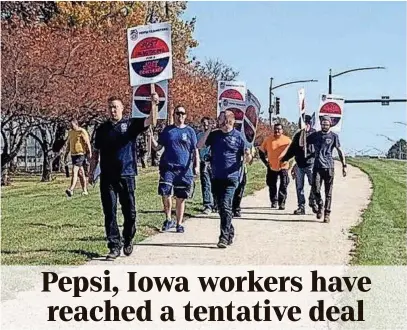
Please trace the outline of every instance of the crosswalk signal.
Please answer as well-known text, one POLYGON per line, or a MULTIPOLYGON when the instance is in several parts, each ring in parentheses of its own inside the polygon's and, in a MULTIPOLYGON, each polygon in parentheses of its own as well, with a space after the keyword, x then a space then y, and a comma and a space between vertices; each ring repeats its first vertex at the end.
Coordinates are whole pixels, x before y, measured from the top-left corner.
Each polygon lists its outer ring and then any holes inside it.
POLYGON ((278 97, 276 97, 275 102, 275 111, 276 115, 279 115, 280 113, 280 98, 278 97))

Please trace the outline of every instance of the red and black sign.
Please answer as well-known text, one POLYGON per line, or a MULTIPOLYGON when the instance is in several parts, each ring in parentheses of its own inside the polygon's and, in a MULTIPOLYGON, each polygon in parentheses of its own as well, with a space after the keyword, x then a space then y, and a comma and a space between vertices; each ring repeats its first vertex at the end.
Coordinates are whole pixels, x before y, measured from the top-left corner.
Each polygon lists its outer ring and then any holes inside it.
POLYGON ((327 102, 321 107, 320 112, 320 120, 321 120, 323 116, 329 116, 331 119, 332 126, 334 126, 338 124, 341 119, 342 112, 340 107, 337 103, 333 102, 327 102))
POLYGON ((244 117, 244 112, 237 108, 228 108, 224 110, 228 110, 233 112, 235 116, 235 120, 240 121, 242 121, 244 117))
MULTIPOLYGON (((134 93, 134 103, 138 110, 144 114, 149 115, 151 111, 151 99, 150 101, 151 93, 151 89, 150 84, 146 84, 138 87, 137 88, 134 93)), ((165 100, 166 96, 164 90, 157 84, 155 84, 155 92, 159 95, 158 112, 162 110, 165 104, 165 100)))
POLYGON ((158 75, 165 70, 169 62, 170 58, 170 54, 168 45, 161 39, 156 37, 148 37, 137 43, 133 50, 131 54, 131 59, 141 58, 163 54, 168 53, 168 56, 158 59, 147 59, 139 62, 135 62, 131 64, 134 71, 140 76, 149 78, 154 77, 158 75))
POLYGON ((230 89, 223 91, 220 96, 219 99, 220 100, 223 98, 238 100, 244 101, 243 100, 243 95, 238 91, 234 89, 230 89))
POLYGON ((246 118, 252 123, 253 127, 256 127, 257 123, 257 115, 256 110, 254 106, 250 105, 246 110, 246 118))
POLYGON ((250 124, 246 121, 244 121, 244 133, 248 142, 251 143, 253 143, 255 135, 255 132, 250 124))

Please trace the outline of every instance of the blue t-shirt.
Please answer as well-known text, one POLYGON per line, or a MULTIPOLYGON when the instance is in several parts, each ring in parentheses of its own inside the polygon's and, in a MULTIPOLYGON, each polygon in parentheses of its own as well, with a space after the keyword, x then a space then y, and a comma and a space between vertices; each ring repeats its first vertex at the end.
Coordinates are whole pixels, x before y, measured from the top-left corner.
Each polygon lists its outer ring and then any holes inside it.
POLYGON ((205 145, 211 148, 211 166, 214 178, 219 179, 239 179, 242 170, 243 158, 245 147, 245 143, 241 133, 234 129, 226 134, 220 130, 213 131, 209 135, 205 145))
POLYGON ((95 137, 95 148, 100 151, 100 168, 102 177, 111 177, 132 176, 137 175, 137 173, 136 139, 139 134, 146 129, 144 126, 144 118, 124 118, 115 124, 111 121, 107 121, 104 123, 97 129, 95 137))
POLYGON ((334 148, 339 148, 340 146, 339 138, 337 134, 330 131, 326 133, 322 132, 323 131, 319 131, 309 135, 307 138, 307 144, 314 144, 315 154, 314 168, 327 168, 329 169, 334 168, 333 152, 334 148))
POLYGON ((174 125, 171 125, 166 127, 160 135, 157 143, 165 148, 160 160, 160 169, 181 170, 192 169, 193 158, 194 152, 197 147, 197 139, 195 131, 189 126, 185 126, 184 128, 180 128, 174 125))

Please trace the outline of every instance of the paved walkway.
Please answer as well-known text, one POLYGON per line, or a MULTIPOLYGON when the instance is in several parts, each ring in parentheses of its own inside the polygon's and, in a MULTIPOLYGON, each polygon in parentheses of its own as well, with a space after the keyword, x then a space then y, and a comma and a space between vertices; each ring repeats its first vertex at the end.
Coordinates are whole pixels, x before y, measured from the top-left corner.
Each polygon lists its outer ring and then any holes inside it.
MULTIPOLYGON (((225 249, 218 249, 216 245, 219 234, 219 219, 217 214, 187 220, 185 224, 186 231, 183 235, 174 232, 162 233, 153 236, 136 245, 132 256, 128 257, 123 256, 115 260, 114 264, 170 265, 175 264, 196 265, 343 265, 348 263, 350 259, 349 253, 352 249, 354 243, 349 237, 349 229, 360 220, 361 211, 368 205, 371 190, 371 186, 367 176, 357 168, 348 166, 348 177, 342 178, 341 164, 337 163, 334 185, 331 221, 328 225, 319 221, 308 207, 306 216, 296 216, 291 214, 296 207, 295 183, 291 180, 289 187, 288 198, 285 211, 281 211, 270 208, 267 188, 243 199, 242 206, 242 218, 234 218, 233 222, 236 230, 236 237, 234 245, 225 249)), ((92 260, 89 264, 106 264, 105 260, 92 260)), ((309 186, 306 191, 308 195, 309 186)))

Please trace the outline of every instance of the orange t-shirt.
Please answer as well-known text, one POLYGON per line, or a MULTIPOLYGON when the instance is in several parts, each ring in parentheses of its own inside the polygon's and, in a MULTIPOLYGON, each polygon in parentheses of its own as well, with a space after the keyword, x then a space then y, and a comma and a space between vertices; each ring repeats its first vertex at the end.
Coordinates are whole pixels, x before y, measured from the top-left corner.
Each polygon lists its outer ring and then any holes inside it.
POLYGON ((284 155, 286 150, 290 144, 291 140, 288 136, 282 135, 277 138, 273 135, 266 138, 263 142, 260 149, 267 154, 268 159, 270 168, 275 171, 282 169, 289 169, 289 163, 287 162, 280 164, 280 160, 284 155))

